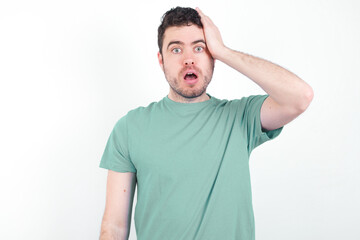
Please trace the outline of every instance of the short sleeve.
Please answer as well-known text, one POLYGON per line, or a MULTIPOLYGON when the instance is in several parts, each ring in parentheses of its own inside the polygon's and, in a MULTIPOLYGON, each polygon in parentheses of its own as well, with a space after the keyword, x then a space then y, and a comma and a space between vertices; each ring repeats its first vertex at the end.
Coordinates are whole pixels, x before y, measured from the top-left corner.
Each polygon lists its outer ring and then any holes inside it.
POLYGON ((246 124, 247 132, 246 130, 248 142, 248 150, 249 156, 253 149, 254 149, 258 146, 267 141, 275 138, 282 132, 283 126, 277 129, 272 130, 268 131, 264 131, 261 126, 261 122, 260 115, 262 105, 265 100, 269 95, 253 95, 246 98, 246 102, 244 107, 243 118, 243 123, 246 124))
POLYGON ((100 167, 118 172, 132 172, 136 173, 136 169, 131 161, 128 148, 128 140, 127 121, 126 119, 127 115, 125 115, 116 123, 112 131, 108 140, 100 163, 100 167))

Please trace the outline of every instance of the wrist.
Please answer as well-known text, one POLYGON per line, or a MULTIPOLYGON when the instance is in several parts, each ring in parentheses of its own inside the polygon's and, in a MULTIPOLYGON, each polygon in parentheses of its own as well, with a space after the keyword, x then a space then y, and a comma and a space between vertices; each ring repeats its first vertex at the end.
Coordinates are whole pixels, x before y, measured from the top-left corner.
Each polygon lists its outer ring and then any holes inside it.
POLYGON ((223 62, 226 62, 226 59, 232 58, 231 57, 232 52, 234 51, 229 48, 225 46, 221 47, 223 48, 219 48, 219 50, 215 53, 212 55, 214 59, 216 59, 223 62))

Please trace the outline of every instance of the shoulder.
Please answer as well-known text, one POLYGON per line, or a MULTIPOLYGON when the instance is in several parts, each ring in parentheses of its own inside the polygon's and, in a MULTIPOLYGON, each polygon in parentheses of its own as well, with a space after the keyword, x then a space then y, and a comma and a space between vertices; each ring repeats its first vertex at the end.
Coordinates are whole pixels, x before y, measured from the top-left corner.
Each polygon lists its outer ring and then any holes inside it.
POLYGON ((135 121, 138 120, 145 119, 155 112, 161 107, 162 101, 162 100, 158 101, 154 101, 144 106, 139 106, 135 108, 128 111, 126 115, 127 118, 129 122, 135 121))
POLYGON ((249 96, 244 96, 240 98, 228 100, 226 99, 216 99, 217 105, 226 106, 227 106, 231 108, 237 108, 235 109, 242 108, 246 108, 247 105, 250 105, 256 102, 260 102, 266 98, 268 96, 264 95, 251 95, 249 96))
POLYGON ((248 96, 244 96, 240 98, 236 99, 232 99, 230 100, 224 99, 216 101, 217 108, 220 109, 222 113, 226 113, 226 112, 242 116, 245 114, 253 114, 259 112, 264 101, 267 97, 269 95, 252 95, 248 96))
POLYGON ((238 108, 242 109, 246 110, 244 109, 252 108, 257 106, 261 106, 264 101, 268 96, 269 95, 251 95, 249 96, 243 97, 239 99, 236 99, 232 100, 233 104, 237 106, 238 108))

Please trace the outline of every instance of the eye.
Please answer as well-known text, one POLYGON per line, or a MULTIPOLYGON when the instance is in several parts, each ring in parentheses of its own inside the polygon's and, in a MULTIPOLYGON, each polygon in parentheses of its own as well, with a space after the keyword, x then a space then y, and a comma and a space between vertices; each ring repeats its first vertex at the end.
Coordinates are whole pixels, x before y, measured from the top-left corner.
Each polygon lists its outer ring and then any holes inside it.
POLYGON ((201 46, 197 46, 196 48, 195 46, 195 51, 198 52, 202 52, 204 48, 201 46))
POLYGON ((171 51, 174 53, 180 53, 181 51, 181 49, 179 48, 175 48, 171 51))

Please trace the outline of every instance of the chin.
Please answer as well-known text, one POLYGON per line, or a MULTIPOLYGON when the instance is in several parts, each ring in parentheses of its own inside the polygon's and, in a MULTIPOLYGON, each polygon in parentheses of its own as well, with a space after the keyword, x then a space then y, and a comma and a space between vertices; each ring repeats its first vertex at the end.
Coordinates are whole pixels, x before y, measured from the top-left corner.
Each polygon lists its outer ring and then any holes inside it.
POLYGON ((176 93, 183 97, 188 98, 194 98, 199 97, 204 94, 205 91, 206 93, 206 89, 192 89, 194 90, 186 89, 180 89, 180 91, 176 91, 176 93))

